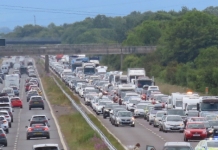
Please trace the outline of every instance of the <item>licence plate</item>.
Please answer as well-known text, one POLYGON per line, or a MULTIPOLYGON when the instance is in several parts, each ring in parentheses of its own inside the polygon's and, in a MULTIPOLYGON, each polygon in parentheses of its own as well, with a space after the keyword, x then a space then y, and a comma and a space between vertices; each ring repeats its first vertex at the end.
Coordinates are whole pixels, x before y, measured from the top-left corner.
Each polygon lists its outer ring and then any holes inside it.
POLYGON ((40 102, 34 102, 34 104, 38 104, 40 102))
POLYGON ((37 135, 41 135, 43 133, 34 133, 37 135))
POLYGON ((200 136, 200 134, 195 134, 192 136, 200 136))

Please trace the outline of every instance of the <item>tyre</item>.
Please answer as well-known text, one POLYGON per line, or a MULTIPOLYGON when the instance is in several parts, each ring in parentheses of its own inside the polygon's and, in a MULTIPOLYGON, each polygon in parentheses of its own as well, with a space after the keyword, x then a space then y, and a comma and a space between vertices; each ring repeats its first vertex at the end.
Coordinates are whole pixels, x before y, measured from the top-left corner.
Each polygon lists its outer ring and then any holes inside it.
POLYGON ((7 143, 6 144, 5 142, 4 147, 7 147, 7 143))
POLYGON ((161 131, 161 127, 159 127, 159 131, 161 131))
POLYGON ((152 125, 151 121, 150 123, 149 121, 149 125, 152 125))
POLYGON ((9 129, 7 129, 6 132, 7 135, 9 133, 9 129))
POLYGON ((10 129, 12 125, 10 124, 12 123, 9 123, 9 127, 10 129))
POLYGON ((28 140, 30 140, 30 137, 25 138, 28 140))
POLYGON ((131 127, 135 127, 135 123, 134 125, 131 125, 131 127))
POLYGON ((23 108, 23 106, 19 107, 22 108, 23 108))
POLYGON ((47 136, 49 137, 45 137, 48 139, 50 139, 50 136, 47 136))
POLYGON ((29 110, 31 110, 31 107, 29 107, 29 110))
POLYGON ((12 117, 11 122, 13 122, 13 118, 12 117))
POLYGON ((42 107, 42 110, 44 110, 44 107, 42 107))
POLYGON ((188 140, 184 135, 184 141, 187 142, 188 140))
POLYGON ((154 122, 153 125, 154 129, 156 126, 154 122))

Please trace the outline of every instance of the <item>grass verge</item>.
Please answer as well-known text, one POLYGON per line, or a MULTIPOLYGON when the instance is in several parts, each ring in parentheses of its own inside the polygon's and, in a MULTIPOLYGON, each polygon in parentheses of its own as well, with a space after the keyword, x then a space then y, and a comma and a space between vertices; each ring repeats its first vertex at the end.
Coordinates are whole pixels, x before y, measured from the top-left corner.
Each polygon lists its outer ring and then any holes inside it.
MULTIPOLYGON (((108 149, 101 139, 100 139, 95 131, 87 124, 85 120, 80 113, 77 112, 72 110, 66 114, 63 114, 57 117, 62 132, 64 136, 68 146, 70 150, 108 150, 108 149)), ((42 80, 43 85, 48 98, 48 99, 53 106, 55 105, 62 106, 67 109, 67 106, 71 106, 71 104, 67 97, 63 94, 59 88, 55 83, 53 79, 46 74, 42 66, 38 63, 36 63, 39 74, 42 80)))

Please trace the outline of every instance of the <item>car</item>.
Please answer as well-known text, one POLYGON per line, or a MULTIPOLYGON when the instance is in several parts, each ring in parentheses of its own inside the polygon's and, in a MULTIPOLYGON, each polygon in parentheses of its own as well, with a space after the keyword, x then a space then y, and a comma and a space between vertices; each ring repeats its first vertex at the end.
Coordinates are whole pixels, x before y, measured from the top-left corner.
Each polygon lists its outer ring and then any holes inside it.
POLYGON ((4 110, 8 111, 8 112, 11 117, 11 122, 13 122, 13 114, 14 110, 10 107, 0 107, 0 110, 4 110))
POLYGON ((25 91, 27 92, 29 89, 30 85, 35 85, 35 84, 31 82, 32 83, 26 83, 25 86, 25 91))
POLYGON ((19 96, 19 91, 18 87, 14 86, 11 86, 11 87, 14 91, 15 96, 19 96))
POLYGON ((4 117, 6 116, 0 115, 0 125, 1 129, 3 129, 8 135, 9 131, 9 124, 6 118, 4 117))
POLYGON ((166 115, 168 116, 164 119, 166 120, 163 120, 163 132, 167 133, 169 131, 178 131, 182 133, 183 133, 184 129, 184 123, 182 117, 179 115, 166 115))
POLYGON ((44 101, 42 97, 40 96, 33 96, 30 98, 29 105, 29 110, 31 110, 33 108, 42 108, 43 111, 44 109, 44 101))
POLYGON ((158 127, 160 123, 161 119, 164 115, 165 113, 166 115, 166 111, 158 111, 156 114, 156 116, 153 123, 153 127, 158 127))
POLYGON ((115 116, 115 121, 114 125, 117 127, 126 125, 133 127, 135 127, 135 120, 132 114, 132 112, 128 111, 118 111, 115 116))
POLYGON ((26 97, 27 101, 28 103, 29 101, 32 96, 39 96, 38 92, 36 90, 32 90, 28 92, 26 97))
POLYGON ((109 119, 112 125, 116 124, 115 123, 115 117, 117 112, 120 111, 125 111, 127 110, 123 107, 119 107, 117 108, 113 108, 110 112, 110 118, 109 119))
POLYGON ((5 131, 1 128, 0 129, 0 144, 4 145, 4 147, 7 147, 7 139, 5 131))
POLYGON ((196 145, 195 150, 204 150, 217 149, 218 147, 218 140, 217 139, 213 139, 212 138, 208 139, 202 140, 196 145))
POLYGON ((0 110, 0 114, 1 116, 5 116, 5 117, 9 124, 9 128, 13 127, 12 126, 12 124, 11 119, 12 121, 10 114, 9 116, 9 112, 6 110, 0 110))
POLYGON ((192 139, 196 140, 196 139, 200 140, 198 139, 203 139, 207 138, 207 132, 206 128, 203 123, 199 122, 189 122, 189 124, 188 122, 184 131, 184 141, 187 141, 192 139))
POLYGON ((95 111, 97 115, 102 114, 103 113, 103 109, 105 106, 106 105, 111 104, 114 102, 110 100, 107 101, 100 101, 96 104, 96 108, 95 111))
POLYGON ((27 130, 26 135, 26 139, 29 140, 32 138, 41 137, 47 137, 45 138, 50 139, 50 135, 49 128, 46 124, 40 123, 38 124, 31 124, 31 126, 27 127, 29 126, 26 126, 27 130))
POLYGON ((32 119, 27 120, 30 121, 30 127, 31 125, 31 124, 38 123, 45 123, 49 126, 47 127, 50 127, 49 122, 50 119, 45 116, 47 115, 34 115, 30 118, 32 119))
MULTIPOLYGON (((166 142, 164 145, 163 150, 193 150, 193 149, 190 143, 186 142, 166 142)), ((154 146, 147 145, 145 150, 156 150, 154 146)))
POLYGON ((149 105, 146 103, 138 103, 135 107, 134 111, 134 115, 135 119, 137 117, 144 117, 144 112, 145 114, 144 110, 146 105, 149 105))
POLYGON ((110 117, 110 112, 113 107, 113 105, 115 105, 119 106, 119 104, 115 103, 107 103, 103 109, 103 118, 106 119, 108 117, 110 117))
POLYGON ((60 149, 58 144, 35 144, 37 145, 33 145, 32 150, 63 150, 65 149, 60 149))
POLYGON ((18 107, 23 108, 23 104, 20 98, 18 97, 13 97, 9 100, 11 101, 11 106, 14 107, 18 107))

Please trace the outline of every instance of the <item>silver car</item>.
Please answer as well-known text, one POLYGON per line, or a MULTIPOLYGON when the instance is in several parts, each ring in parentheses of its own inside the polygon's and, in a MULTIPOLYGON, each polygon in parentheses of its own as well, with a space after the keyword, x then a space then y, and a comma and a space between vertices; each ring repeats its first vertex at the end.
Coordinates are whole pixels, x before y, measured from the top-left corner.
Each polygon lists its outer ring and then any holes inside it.
POLYGON ((114 125, 118 127, 122 125, 127 125, 133 127, 135 127, 135 121, 133 115, 132 117, 132 112, 128 111, 118 111, 116 115, 115 116, 115 123, 114 125))
POLYGON ((156 116, 154 120, 153 127, 158 127, 162 118, 167 112, 165 111, 158 111, 156 114, 156 116))
POLYGON ((134 112, 134 117, 144 117, 145 111, 144 110, 146 105, 149 105, 146 103, 140 103, 138 104, 137 104, 135 109, 134 112))
POLYGON ((184 129, 184 123, 182 117, 178 115, 168 115, 165 119, 164 121, 163 119, 163 132, 167 132, 166 133, 169 131, 178 131, 182 133, 183 133, 184 129))

